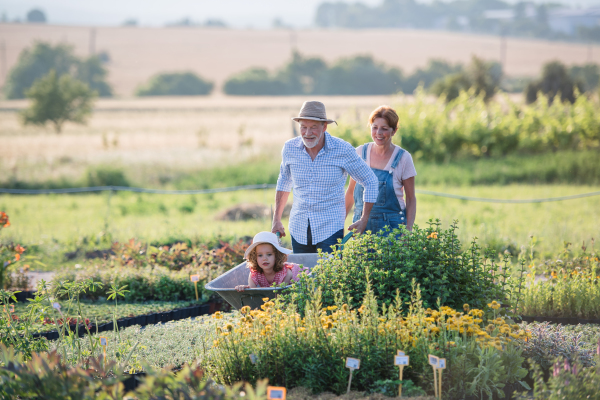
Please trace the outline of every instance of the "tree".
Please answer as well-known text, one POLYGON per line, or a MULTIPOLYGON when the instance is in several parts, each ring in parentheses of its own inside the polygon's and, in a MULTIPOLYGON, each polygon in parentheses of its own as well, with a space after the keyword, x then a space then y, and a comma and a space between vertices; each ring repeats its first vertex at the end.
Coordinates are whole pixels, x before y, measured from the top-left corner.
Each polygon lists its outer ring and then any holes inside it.
POLYGON ((583 93, 585 90, 584 84, 580 81, 571 77, 565 65, 558 61, 554 61, 546 64, 543 68, 541 79, 528 84, 525 90, 525 94, 527 103, 534 103, 537 99, 538 93, 542 93, 552 102, 557 95, 560 95, 561 101, 568 101, 574 104, 576 91, 583 93))
POLYGON ((184 72, 182 73, 166 73, 157 75, 151 78, 147 84, 137 89, 136 94, 139 96, 165 96, 172 95, 176 96, 185 95, 209 95, 213 88, 213 83, 205 80, 191 72, 184 72))
POLYGON ((486 101, 492 98, 498 90, 502 76, 502 69, 499 63, 493 62, 487 62, 473 55, 471 64, 466 70, 452 74, 438 80, 432 85, 431 92, 439 96, 445 95, 447 102, 457 98, 461 91, 467 91, 472 88, 475 96, 483 95, 486 101))
POLYGON ((112 96, 112 91, 109 85, 105 82, 106 72, 101 61, 96 55, 86 59, 80 59, 75 56, 71 46, 64 44, 53 45, 45 42, 36 42, 32 48, 25 49, 19 56, 19 60, 9 73, 5 87, 5 94, 8 99, 17 99, 24 98, 26 92, 37 80, 46 75, 52 70, 56 71, 57 75, 69 74, 85 83, 91 88, 98 91, 99 96, 112 96))
POLYGON ((56 71, 52 70, 45 76, 36 82, 27 92, 27 96, 32 102, 29 108, 23 111, 21 115, 24 124, 44 125, 48 122, 53 124, 56 132, 60 133, 64 122, 69 121, 83 124, 88 116, 91 114, 93 100, 96 95, 86 84, 73 78, 69 75, 65 74, 59 77, 56 71))
POLYGON ((46 23, 47 21, 45 13, 41 10, 37 9, 31 9, 27 14, 26 18, 28 23, 46 23))

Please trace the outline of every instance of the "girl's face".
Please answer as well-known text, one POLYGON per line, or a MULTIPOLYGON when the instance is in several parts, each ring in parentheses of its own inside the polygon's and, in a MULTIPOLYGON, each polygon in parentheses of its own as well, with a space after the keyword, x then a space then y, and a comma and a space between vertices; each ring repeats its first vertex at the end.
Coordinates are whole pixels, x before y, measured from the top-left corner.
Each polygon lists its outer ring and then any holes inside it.
POLYGON ((373 140, 376 145, 381 146, 388 146, 391 142, 392 138, 396 132, 394 129, 389 126, 385 118, 376 118, 371 125, 371 135, 373 140))
POLYGON ((265 273, 272 273, 275 263, 275 252, 273 246, 269 244, 259 244, 256 248, 256 252, 258 265, 262 268, 265 273))

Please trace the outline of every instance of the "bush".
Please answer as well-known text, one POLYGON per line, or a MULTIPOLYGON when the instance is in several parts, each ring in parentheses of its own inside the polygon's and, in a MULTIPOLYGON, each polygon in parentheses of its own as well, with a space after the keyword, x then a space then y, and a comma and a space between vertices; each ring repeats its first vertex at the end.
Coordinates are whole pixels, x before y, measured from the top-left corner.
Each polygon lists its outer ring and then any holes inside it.
POLYGON ((185 72, 181 73, 164 73, 152 77, 148 83, 138 88, 136 92, 136 96, 185 96, 206 95, 210 94, 214 86, 214 84, 205 80, 192 72, 185 72))
POLYGON ((322 290, 322 301, 325 306, 334 306, 336 296, 341 296, 352 308, 362 304, 367 282, 371 282, 375 294, 382 304, 390 306, 398 291, 403 304, 411 300, 409 294, 413 280, 421 285, 424 307, 433 307, 438 301, 451 307, 461 307, 465 302, 476 308, 483 308, 489 299, 497 299, 508 302, 510 286, 517 283, 510 280, 507 259, 502 268, 481 250, 474 239, 469 249, 463 252, 455 231, 459 228, 455 222, 446 232, 440 229, 442 223, 430 221, 427 230, 415 226, 410 234, 405 234, 400 240, 396 239, 403 231, 397 228, 385 237, 367 233, 353 238, 341 248, 336 248, 331 257, 323 259, 313 268, 311 277, 302 276, 299 282, 292 285, 288 299, 295 299, 302 311, 311 295, 309 283, 313 281, 322 290))
POLYGON ((92 111, 92 103, 95 96, 95 92, 91 91, 86 84, 74 79, 69 75, 63 75, 59 77, 55 71, 51 70, 46 76, 35 82, 27 92, 27 97, 32 100, 31 106, 25 110, 21 114, 24 124, 44 125, 49 122, 54 125, 55 132, 60 134, 63 124, 68 121, 83 124, 92 111))
POLYGON ((461 91, 469 91, 475 96, 482 95, 484 100, 487 101, 495 95, 499 88, 502 77, 502 68, 500 64, 493 62, 487 62, 473 55, 471 64, 467 70, 457 72, 439 79, 432 86, 431 92, 439 96, 444 95, 448 102, 457 98, 461 91))
POLYGON ((275 76, 272 76, 266 69, 260 68, 252 68, 228 78, 223 87, 224 92, 229 95, 282 95, 291 94, 287 82, 275 76))
POLYGON ((123 171, 123 170, 107 166, 92 168, 88 169, 85 183, 88 187, 107 186, 119 186, 128 187, 130 184, 123 171))
POLYGON ((67 74, 87 84, 89 88, 96 91, 99 96, 112 96, 112 91, 110 87, 105 81, 106 71, 97 56, 92 56, 87 59, 80 59, 75 56, 72 46, 63 44, 53 45, 43 42, 36 42, 32 48, 25 49, 19 56, 18 62, 10 71, 6 81, 5 94, 8 99, 17 99, 24 98, 28 89, 38 80, 47 75, 51 70, 55 71, 58 77, 67 74))
POLYGON ((434 59, 429 61, 428 65, 424 68, 419 68, 410 75, 405 78, 402 87, 402 91, 409 94, 413 93, 421 84, 425 89, 429 89, 433 84, 435 82, 448 76, 461 73, 464 69, 462 65, 460 64, 453 65, 443 60, 438 60, 434 59))
POLYGON ((536 101, 540 93, 547 97, 551 103, 558 95, 563 102, 567 101, 571 103, 575 102, 577 97, 577 93, 583 93, 585 90, 584 84, 570 76, 565 65, 558 61, 554 61, 544 65, 541 79, 528 84, 525 90, 526 101, 530 104, 536 101))

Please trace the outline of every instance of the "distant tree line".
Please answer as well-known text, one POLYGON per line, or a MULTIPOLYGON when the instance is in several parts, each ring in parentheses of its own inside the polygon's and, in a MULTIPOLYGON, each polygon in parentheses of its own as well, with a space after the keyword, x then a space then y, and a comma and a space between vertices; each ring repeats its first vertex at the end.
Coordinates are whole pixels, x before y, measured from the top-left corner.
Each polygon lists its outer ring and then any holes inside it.
POLYGON ((294 52, 290 61, 280 69, 270 72, 263 68, 251 68, 234 75, 225 81, 223 91, 228 95, 301 95, 305 94, 332 95, 380 95, 393 94, 399 92, 411 93, 422 83, 427 89, 437 80, 449 74, 456 73, 462 70, 462 65, 453 65, 441 60, 433 60, 424 68, 419 68, 412 74, 405 76, 400 69, 388 66, 367 55, 360 55, 352 57, 342 58, 329 65, 321 58, 304 56, 298 52, 294 52))
POLYGON ((575 34, 571 35, 561 32, 553 31, 549 23, 549 12, 563 5, 556 3, 536 4, 532 2, 522 1, 515 3, 499 0, 466 0, 422 2, 415 0, 383 0, 380 5, 370 6, 361 3, 331 2, 320 3, 315 16, 315 24, 320 27, 334 27, 354 29, 373 28, 408 28, 456 30, 490 34, 504 34, 513 36, 543 38, 552 40, 563 39, 589 40, 600 41, 600 27, 591 28, 581 27, 575 34), (509 17, 493 18, 485 14, 491 10, 504 11, 509 17))

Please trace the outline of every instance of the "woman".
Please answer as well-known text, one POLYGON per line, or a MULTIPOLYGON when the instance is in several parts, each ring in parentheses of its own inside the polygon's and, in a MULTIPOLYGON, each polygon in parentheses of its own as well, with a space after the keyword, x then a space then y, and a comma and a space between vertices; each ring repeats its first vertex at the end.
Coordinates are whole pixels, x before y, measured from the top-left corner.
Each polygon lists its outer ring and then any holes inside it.
MULTIPOLYGON (((357 147, 357 152, 375 173, 379 181, 379 195, 368 220, 366 229, 374 233, 378 233, 387 226, 391 229, 397 228, 400 224, 404 224, 408 230, 412 230, 416 214, 415 178, 416 172, 411 156, 407 151, 392 143, 392 138, 397 133, 399 117, 393 109, 387 106, 380 106, 371 113, 369 120, 373 142, 357 147)), ((363 187, 350 178, 350 184, 345 194, 346 216, 351 211, 353 203, 355 207, 353 221, 358 221, 362 215, 363 207, 363 187)))

